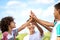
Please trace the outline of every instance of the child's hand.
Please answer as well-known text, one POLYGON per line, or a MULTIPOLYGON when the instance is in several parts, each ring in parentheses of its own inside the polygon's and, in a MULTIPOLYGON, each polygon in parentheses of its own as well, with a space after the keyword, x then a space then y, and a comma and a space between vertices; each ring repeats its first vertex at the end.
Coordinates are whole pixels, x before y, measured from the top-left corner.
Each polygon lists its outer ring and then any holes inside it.
POLYGON ((36 19, 37 18, 35 14, 31 11, 30 17, 36 19))

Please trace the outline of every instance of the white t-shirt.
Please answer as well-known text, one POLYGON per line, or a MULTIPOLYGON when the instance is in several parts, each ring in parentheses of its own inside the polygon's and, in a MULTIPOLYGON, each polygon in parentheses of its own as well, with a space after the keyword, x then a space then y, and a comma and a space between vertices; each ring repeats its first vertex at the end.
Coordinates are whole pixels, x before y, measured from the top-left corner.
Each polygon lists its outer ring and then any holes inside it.
POLYGON ((24 39, 25 40, 42 40, 42 38, 39 32, 35 32, 34 34, 25 36, 24 39))
MULTIPOLYGON (((14 40, 18 33, 18 29, 14 29, 14 31, 13 29, 10 35, 8 32, 7 39, 10 40, 14 40)), ((3 38, 4 40, 4 37, 3 38)))
MULTIPOLYGON (((60 25, 60 21, 57 21, 56 25, 54 27, 52 32, 51 39, 49 40, 56 40, 57 36, 58 36, 57 31, 58 31, 57 27, 60 27, 57 25, 60 25)), ((59 28, 59 30, 60 30, 60 29, 59 28)))

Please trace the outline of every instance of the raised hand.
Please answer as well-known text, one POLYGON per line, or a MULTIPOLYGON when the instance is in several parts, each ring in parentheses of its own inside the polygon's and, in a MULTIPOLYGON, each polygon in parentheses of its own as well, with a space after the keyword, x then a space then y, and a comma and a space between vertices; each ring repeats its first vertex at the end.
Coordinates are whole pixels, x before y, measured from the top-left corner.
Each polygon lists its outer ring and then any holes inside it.
POLYGON ((31 11, 30 18, 34 19, 33 20, 33 21, 37 21, 35 20, 38 19, 35 14, 31 11))
POLYGON ((36 17, 36 16, 31 10, 31 15, 30 13, 31 17, 36 17))

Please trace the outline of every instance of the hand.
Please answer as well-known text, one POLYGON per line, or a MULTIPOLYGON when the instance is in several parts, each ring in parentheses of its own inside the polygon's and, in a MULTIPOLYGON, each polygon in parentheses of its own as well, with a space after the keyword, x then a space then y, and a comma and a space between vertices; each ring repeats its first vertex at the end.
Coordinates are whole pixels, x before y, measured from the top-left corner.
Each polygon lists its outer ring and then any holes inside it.
POLYGON ((34 25, 37 26, 37 23, 35 22, 30 22, 34 25))
POLYGON ((31 11, 30 17, 35 20, 36 19, 37 19, 36 15, 31 11))
POLYGON ((27 23, 31 23, 33 19, 31 18, 30 17, 27 21, 27 23))

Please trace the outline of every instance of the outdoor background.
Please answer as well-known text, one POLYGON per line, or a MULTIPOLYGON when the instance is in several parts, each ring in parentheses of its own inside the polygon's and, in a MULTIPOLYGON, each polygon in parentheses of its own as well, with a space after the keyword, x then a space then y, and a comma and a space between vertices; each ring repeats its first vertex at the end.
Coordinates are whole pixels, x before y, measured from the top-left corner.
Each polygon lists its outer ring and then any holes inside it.
MULTIPOLYGON (((44 20, 51 22, 55 21, 54 20, 54 14, 53 16, 54 10, 54 5, 58 3, 59 1, 60 3, 60 0, 0 0, 0 20, 4 17, 8 16, 12 16, 15 20, 14 20, 16 23, 16 28, 18 28, 23 24, 27 21, 26 20, 30 19, 29 18, 29 15, 31 10, 35 13, 38 18, 44 20)), ((19 35, 15 38, 17 38, 17 40, 23 40, 24 36, 26 36, 29 32, 27 28, 26 28, 20 32, 19 31, 19 35)), ((44 32, 44 35, 43 40, 49 40, 50 36, 51 35, 49 31, 44 28, 42 27, 44 26, 41 26, 44 32), (46 34, 47 34, 47 35, 46 36, 46 34)), ((2 34, 0 30, 0 40, 2 35, 2 34)), ((36 31, 37 31, 36 27, 35 30, 36 31)))

